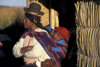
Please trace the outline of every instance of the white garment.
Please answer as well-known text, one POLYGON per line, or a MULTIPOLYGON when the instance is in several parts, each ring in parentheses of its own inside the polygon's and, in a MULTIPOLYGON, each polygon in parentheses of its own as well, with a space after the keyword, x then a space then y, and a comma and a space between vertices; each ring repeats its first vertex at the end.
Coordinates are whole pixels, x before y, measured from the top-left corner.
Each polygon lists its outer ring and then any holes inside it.
MULTIPOLYGON (((39 62, 44 61, 47 59, 50 59, 49 55, 48 55, 44 49, 38 41, 34 38, 33 40, 33 44, 34 46, 32 50, 25 53, 24 55, 25 57, 30 59, 39 58, 39 59, 40 60, 35 63, 39 65, 36 66, 41 67, 39 64, 42 64, 39 62)), ((23 46, 25 38, 20 38, 18 42, 14 45, 13 50, 13 55, 17 58, 21 57, 23 54, 21 54, 21 48, 23 48, 23 46)), ((38 30, 34 30, 38 32, 43 32, 43 31, 47 33, 49 35, 45 30, 38 28, 38 30)), ((33 60, 32 62, 28 62, 30 63, 34 62, 33 60)))

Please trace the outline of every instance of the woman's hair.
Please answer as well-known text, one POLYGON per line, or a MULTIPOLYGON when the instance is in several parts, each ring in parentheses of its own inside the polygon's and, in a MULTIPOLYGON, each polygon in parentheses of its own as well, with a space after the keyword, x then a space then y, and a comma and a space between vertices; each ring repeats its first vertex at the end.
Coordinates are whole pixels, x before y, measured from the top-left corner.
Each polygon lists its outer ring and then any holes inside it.
POLYGON ((40 20, 41 18, 42 17, 33 15, 26 13, 25 12, 25 16, 32 22, 36 24, 36 26, 45 30, 48 32, 46 28, 44 27, 43 26, 41 22, 40 24, 40 20), (38 22, 34 22, 34 20, 36 21, 38 22))
POLYGON ((43 28, 42 22, 41 24, 40 21, 41 17, 39 16, 32 15, 27 13, 25 13, 25 15, 31 22, 35 23, 37 27, 42 28, 43 28))

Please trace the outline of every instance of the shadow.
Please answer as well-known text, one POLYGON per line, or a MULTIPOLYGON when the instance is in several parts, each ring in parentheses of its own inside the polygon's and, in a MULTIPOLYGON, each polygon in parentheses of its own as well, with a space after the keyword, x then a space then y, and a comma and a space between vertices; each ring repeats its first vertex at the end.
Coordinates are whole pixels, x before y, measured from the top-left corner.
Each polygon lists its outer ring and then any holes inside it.
POLYGON ((69 44, 68 49, 68 54, 67 52, 68 60, 68 67, 78 67, 76 66, 77 62, 77 49, 76 36, 76 27, 74 27, 70 29, 69 32, 69 37, 70 35, 68 46, 69 44))
POLYGON ((50 7, 50 0, 37 0, 45 6, 45 7, 49 9, 50 7))
POLYGON ((92 1, 96 3, 100 3, 100 0, 78 0, 76 1, 81 1, 88 2, 92 1))
POLYGON ((0 34, 7 34, 12 40, 12 44, 16 44, 14 43, 19 40, 20 37, 24 31, 25 30, 23 24, 18 23, 20 22, 16 22, 14 23, 8 27, 0 31, 0 34))
POLYGON ((62 26, 66 27, 68 30, 73 27, 76 26, 75 23, 75 11, 76 11, 74 3, 77 1, 73 0, 75 1, 70 0, 66 0, 65 3, 64 7, 62 6, 59 10, 59 25, 62 26), (63 8, 63 9, 62 10, 62 8, 63 8))
POLYGON ((7 66, 14 67, 18 67, 23 65, 24 63, 23 64, 23 59, 21 58, 15 58, 13 55, 12 51, 14 44, 18 41, 22 34, 25 30, 23 24, 24 23, 18 22, 16 19, 15 23, 14 23, 8 27, 2 30, 0 30, 0 34, 4 34, 8 35, 11 39, 13 41, 9 42, 6 41, 2 42, 4 44, 0 49, 1 50, 6 54, 6 57, 1 60, 0 61, 0 67, 4 66, 2 67, 9 67, 7 66), (6 63, 6 64, 5 65, 5 63, 6 63))
POLYGON ((38 0, 39 2, 43 4, 43 5, 49 9, 50 9, 50 4, 51 5, 51 9, 52 8, 58 11, 59 15, 59 25, 62 26, 67 27, 65 28, 69 29, 73 27, 76 26, 75 23, 75 11, 76 11, 74 3, 76 3, 76 0, 38 0), (51 1, 51 2, 50 3, 50 1, 51 1))

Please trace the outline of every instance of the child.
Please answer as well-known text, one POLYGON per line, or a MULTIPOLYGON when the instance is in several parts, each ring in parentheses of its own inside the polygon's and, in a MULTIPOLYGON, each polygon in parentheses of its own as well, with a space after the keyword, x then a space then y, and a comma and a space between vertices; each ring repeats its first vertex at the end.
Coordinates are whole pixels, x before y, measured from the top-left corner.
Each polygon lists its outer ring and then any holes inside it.
MULTIPOLYGON (((67 51, 68 47, 68 43, 67 45, 69 38, 69 34, 68 30, 64 27, 62 27, 58 26, 60 27, 55 27, 56 31, 55 31, 54 35, 52 35, 54 40, 56 41, 57 45, 57 47, 52 47, 49 45, 48 44, 48 49, 53 51, 60 52, 64 52, 62 53, 66 56, 67 51)), ((50 30, 49 29, 49 31, 50 31, 50 30)))

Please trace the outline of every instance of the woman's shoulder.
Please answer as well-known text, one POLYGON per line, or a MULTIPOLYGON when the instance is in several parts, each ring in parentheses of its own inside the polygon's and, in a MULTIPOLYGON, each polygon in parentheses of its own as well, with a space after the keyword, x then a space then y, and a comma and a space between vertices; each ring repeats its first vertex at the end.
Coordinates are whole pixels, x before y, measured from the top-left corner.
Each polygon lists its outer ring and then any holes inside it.
POLYGON ((42 32, 49 33, 44 29, 40 28, 39 27, 38 32, 42 32))
POLYGON ((49 33, 47 33, 49 32, 44 29, 40 28, 39 28, 38 32, 43 32, 47 34, 48 36, 49 37, 50 37, 49 33))
POLYGON ((28 31, 27 31, 23 32, 23 34, 21 36, 21 38, 25 38, 30 32, 28 31))

